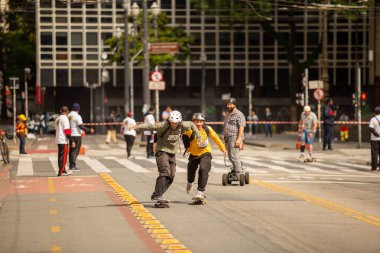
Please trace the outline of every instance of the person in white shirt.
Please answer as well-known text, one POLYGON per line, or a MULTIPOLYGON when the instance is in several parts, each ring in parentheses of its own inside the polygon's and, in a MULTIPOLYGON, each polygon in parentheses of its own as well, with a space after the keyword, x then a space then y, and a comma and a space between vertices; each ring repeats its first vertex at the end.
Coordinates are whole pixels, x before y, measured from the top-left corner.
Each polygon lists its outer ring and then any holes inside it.
MULTIPOLYGON (((154 131, 144 131, 144 135, 147 136, 147 150, 146 148, 147 154, 147 158, 154 158, 154 152, 153 148, 154 142, 154 131)), ((154 107, 150 107, 148 112, 145 116, 144 120, 144 124, 155 124, 155 119, 153 115, 155 111, 154 107)))
POLYGON ((136 126, 136 122, 133 118, 133 116, 131 112, 129 112, 128 111, 127 116, 123 121, 121 128, 121 132, 124 136, 125 142, 126 140, 126 145, 127 157, 130 158, 134 158, 132 157, 131 156, 131 151, 135 141, 136 135, 136 131, 133 129, 129 130, 129 127, 132 126, 136 126))
POLYGON ((69 111, 68 107, 66 106, 62 106, 60 110, 61 114, 56 120, 55 122, 56 138, 56 143, 58 146, 58 176, 66 176, 69 174, 68 173, 65 169, 66 164, 67 160, 68 150, 68 145, 71 134, 70 124, 67 115, 69 111))
POLYGON ((87 133, 94 133, 94 129, 92 128, 88 128, 83 125, 82 117, 79 114, 80 109, 80 105, 78 103, 74 103, 72 106, 72 110, 68 115, 69 123, 70 121, 71 136, 69 148, 69 169, 72 171, 80 171, 76 165, 76 160, 80 150, 82 142, 82 131, 86 132, 87 133), (72 144, 75 143, 75 145, 72 144))
POLYGON ((375 113, 376 115, 372 118, 371 119, 369 125, 369 129, 371 133, 371 171, 375 171, 379 168, 380 150, 380 106, 375 107, 375 113))
POLYGON ((304 110, 301 114, 300 125, 301 128, 300 131, 302 135, 301 138, 301 145, 300 152, 301 150, 300 159, 305 159, 304 151, 305 151, 306 144, 308 144, 309 154, 309 158, 312 159, 313 145, 314 140, 318 122, 317 116, 312 112, 310 106, 304 106, 304 110))

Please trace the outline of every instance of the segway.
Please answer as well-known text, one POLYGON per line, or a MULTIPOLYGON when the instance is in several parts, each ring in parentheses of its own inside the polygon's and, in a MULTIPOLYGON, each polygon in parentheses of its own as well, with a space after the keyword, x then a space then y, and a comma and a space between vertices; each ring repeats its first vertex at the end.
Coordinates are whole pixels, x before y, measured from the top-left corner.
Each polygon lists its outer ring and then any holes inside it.
MULTIPOLYGON (((249 180, 250 176, 248 171, 247 173, 247 165, 243 162, 241 162, 241 171, 240 173, 236 173, 233 166, 230 167, 230 172, 226 173, 223 174, 222 179, 222 185, 224 186, 231 185, 233 181, 239 181, 240 186, 244 186, 245 184, 249 184, 249 180)), ((224 162, 226 167, 228 167, 227 163, 226 165, 226 160, 224 157, 224 162)))

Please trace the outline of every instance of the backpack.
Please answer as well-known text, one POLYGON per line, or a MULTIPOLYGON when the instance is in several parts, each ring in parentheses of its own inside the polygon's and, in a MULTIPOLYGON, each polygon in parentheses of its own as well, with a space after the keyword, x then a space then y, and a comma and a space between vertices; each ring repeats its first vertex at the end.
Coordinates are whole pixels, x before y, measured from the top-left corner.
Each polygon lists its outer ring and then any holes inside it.
MULTIPOLYGON (((190 137, 186 135, 183 135, 182 138, 185 149, 185 152, 190 146, 191 141, 195 138, 195 132, 193 131, 191 135, 190 136, 190 137)), ((203 127, 208 137, 210 131, 207 125, 205 124, 204 123, 203 127)))

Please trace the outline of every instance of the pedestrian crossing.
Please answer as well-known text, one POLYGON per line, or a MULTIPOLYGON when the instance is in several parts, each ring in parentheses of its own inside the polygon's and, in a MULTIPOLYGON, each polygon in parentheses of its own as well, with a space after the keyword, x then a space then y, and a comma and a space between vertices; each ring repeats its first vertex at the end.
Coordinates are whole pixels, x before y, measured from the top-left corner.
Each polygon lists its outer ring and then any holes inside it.
MULTIPOLYGON (((369 167, 362 164, 343 162, 335 162, 320 160, 316 163, 301 163, 295 160, 278 160, 262 157, 250 157, 246 156, 242 158, 246 166, 246 170, 251 174, 256 175, 287 174, 311 174, 342 175, 346 174, 355 175, 374 175, 368 172, 369 167)), ((81 170, 80 174, 87 175, 97 173, 112 173, 116 170, 126 170, 135 173, 157 173, 156 163, 155 159, 148 159, 143 156, 136 156, 132 159, 126 159, 125 156, 112 155, 106 156, 79 156, 77 160, 77 165, 81 170)), ((58 162, 56 156, 38 157, 29 156, 27 157, 20 157, 16 160, 11 161, 15 168, 17 176, 34 176, 49 175, 53 176, 58 174, 58 162)), ((214 155, 212 162, 212 168, 211 172, 219 174, 229 172, 231 165, 227 158, 225 160, 222 156, 214 155)), ((177 163, 176 169, 177 173, 187 173, 187 165, 188 159, 179 155, 176 157, 177 163)), ((66 169, 69 169, 67 164, 66 169)))

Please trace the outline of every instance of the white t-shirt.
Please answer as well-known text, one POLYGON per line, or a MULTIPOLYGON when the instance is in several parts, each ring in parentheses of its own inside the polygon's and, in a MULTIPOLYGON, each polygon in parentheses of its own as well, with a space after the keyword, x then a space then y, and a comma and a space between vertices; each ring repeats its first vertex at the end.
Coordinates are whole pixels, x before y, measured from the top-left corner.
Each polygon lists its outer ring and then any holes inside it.
POLYGON ((65 115, 61 115, 56 119, 55 123, 56 135, 56 144, 68 144, 68 139, 65 133, 64 132, 65 129, 70 129, 70 125, 68 117, 65 115))
POLYGON ((71 136, 75 136, 80 137, 82 132, 82 130, 78 126, 83 124, 82 117, 75 111, 71 111, 67 116, 69 120, 70 124, 71 132, 71 136))
POLYGON ((303 121, 303 124, 302 129, 306 131, 311 131, 314 123, 318 122, 318 120, 315 114, 316 113, 310 112, 311 113, 307 116, 304 111, 303 113, 302 111, 301 117, 301 121, 303 121))
MULTIPOLYGON (((372 118, 371 119, 369 125, 370 128, 374 128, 377 133, 380 134, 380 115, 377 115, 372 118)), ((380 137, 378 137, 374 136, 371 132, 371 141, 380 141, 380 137)))
MULTIPOLYGON (((145 115, 144 124, 154 124, 155 122, 155 120, 153 114, 148 114, 146 117, 145 115)), ((144 135, 152 135, 152 132, 150 131, 144 131, 144 135)))
POLYGON ((123 134, 126 135, 131 135, 136 136, 136 130, 133 129, 129 130, 129 127, 132 126, 136 126, 136 121, 133 119, 129 117, 128 117, 123 120, 124 131, 123 134))

